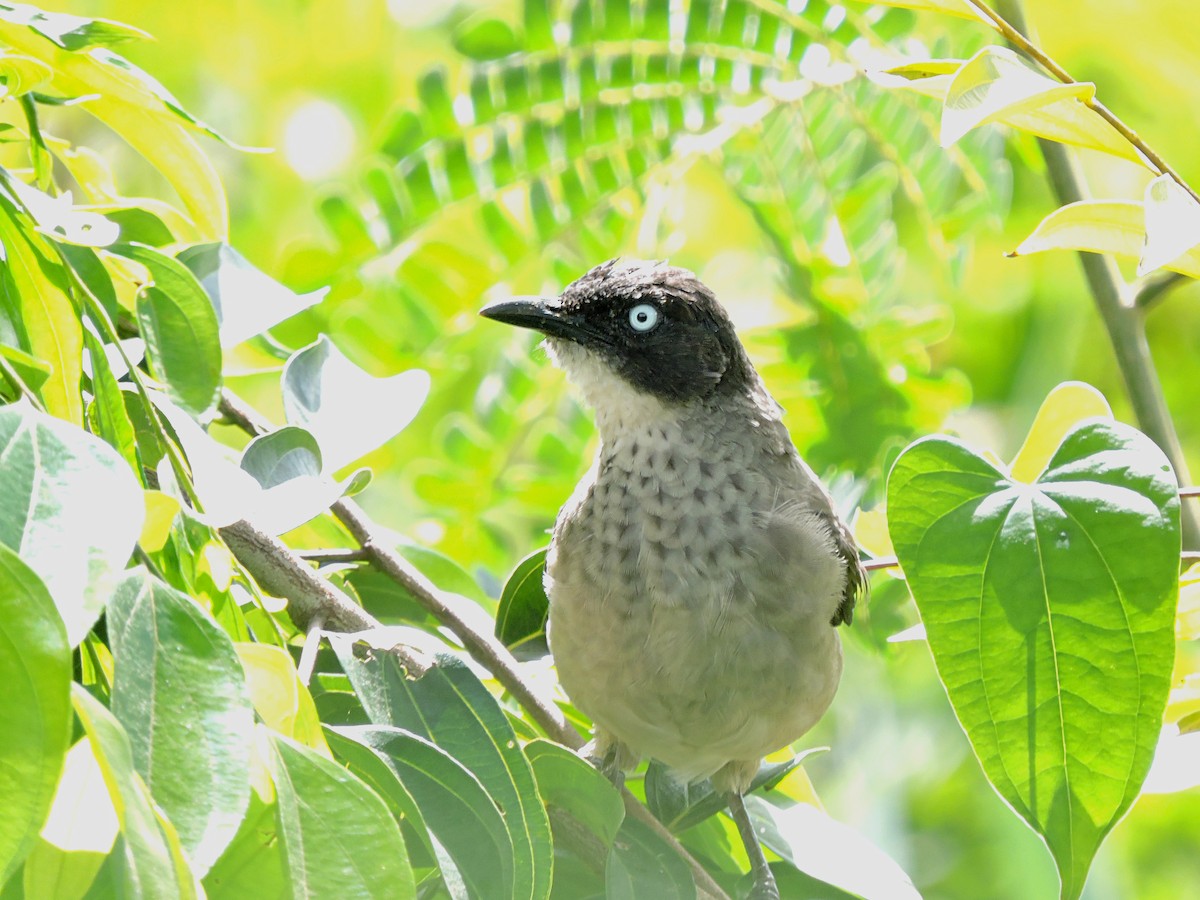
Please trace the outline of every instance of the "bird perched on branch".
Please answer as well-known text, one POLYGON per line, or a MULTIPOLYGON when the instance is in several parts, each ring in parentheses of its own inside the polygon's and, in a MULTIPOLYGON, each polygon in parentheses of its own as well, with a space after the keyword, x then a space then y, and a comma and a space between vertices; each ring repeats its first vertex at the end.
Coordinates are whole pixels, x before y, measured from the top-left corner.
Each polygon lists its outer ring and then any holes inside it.
POLYGON ((812 470, 800 458, 781 420, 781 411, 754 369, 726 313, 711 291, 689 271, 661 263, 611 261, 588 271, 556 298, 515 298, 484 308, 484 317, 544 333, 546 349, 594 410, 601 441, 595 463, 557 517, 544 578, 550 603, 549 641, 560 680, 570 699, 596 723, 592 754, 611 774, 631 767, 643 756, 655 757, 687 781, 711 777, 714 788, 725 793, 752 863, 756 896, 779 896, 742 798, 765 755, 793 742, 815 724, 833 700, 843 666, 836 626, 849 623, 865 577, 853 539, 812 470))

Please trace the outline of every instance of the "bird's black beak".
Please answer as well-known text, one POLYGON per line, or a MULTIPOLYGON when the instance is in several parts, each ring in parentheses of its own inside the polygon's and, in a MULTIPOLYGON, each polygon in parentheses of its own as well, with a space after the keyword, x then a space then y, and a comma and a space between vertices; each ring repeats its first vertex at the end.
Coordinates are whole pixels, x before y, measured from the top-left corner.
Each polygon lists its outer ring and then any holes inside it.
POLYGON ((564 310, 558 298, 530 297, 517 297, 489 304, 479 312, 481 316, 510 325, 537 330, 548 336, 567 339, 577 343, 587 343, 599 338, 580 315, 564 310))

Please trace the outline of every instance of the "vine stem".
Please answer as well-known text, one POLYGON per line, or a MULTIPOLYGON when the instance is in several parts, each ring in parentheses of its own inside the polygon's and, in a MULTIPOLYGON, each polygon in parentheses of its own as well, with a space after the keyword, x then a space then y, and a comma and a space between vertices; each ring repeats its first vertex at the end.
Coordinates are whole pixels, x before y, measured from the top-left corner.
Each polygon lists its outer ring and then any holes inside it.
MULTIPOLYGON (((1004 15, 994 10, 981 0, 965 0, 979 15, 987 21, 1012 45, 1034 60, 1056 78, 1065 83, 1080 83, 1023 33, 1027 30, 1019 0, 998 0, 998 6, 1005 11, 1004 15)), ((1200 196, 1177 171, 1126 123, 1094 96, 1083 102, 1116 129, 1129 143, 1133 145, 1158 172, 1169 176, 1195 200, 1200 204, 1200 196)))
MULTIPOLYGON (((1144 310, 1137 306, 1135 292, 1124 280, 1111 257, 1081 251, 1079 256, 1093 300, 1106 329, 1140 429, 1165 453, 1180 483, 1190 483, 1184 454, 1166 402, 1146 336, 1144 310)), ((965 0, 989 19, 1008 40, 1061 79, 1071 81, 1070 76, 1023 33, 1028 30, 1020 0, 998 0, 999 14, 978 0, 965 0)), ((1085 183, 1078 164, 1068 148, 1060 143, 1039 138, 1038 143, 1046 163, 1051 185, 1060 206, 1086 199, 1085 183)), ((1184 548, 1200 547, 1200 513, 1191 505, 1184 505, 1180 512, 1184 548)), ((1162 159, 1128 128, 1121 132, 1152 162, 1162 159)), ((1163 162, 1162 172, 1169 174, 1194 196, 1194 192, 1163 162)))

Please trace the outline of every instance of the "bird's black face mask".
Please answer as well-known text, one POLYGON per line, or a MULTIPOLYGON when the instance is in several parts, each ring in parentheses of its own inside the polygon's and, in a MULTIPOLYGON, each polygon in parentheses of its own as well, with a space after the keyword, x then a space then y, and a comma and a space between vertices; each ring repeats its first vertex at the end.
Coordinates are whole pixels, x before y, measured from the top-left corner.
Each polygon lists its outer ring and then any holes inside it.
POLYGON ((554 339, 568 341, 600 360, 625 381, 641 391, 673 404, 709 396, 723 387, 742 388, 750 370, 731 323, 711 292, 688 271, 659 264, 620 264, 612 260, 593 269, 571 284, 559 298, 514 298, 484 308, 482 315, 508 324, 535 329, 554 339))

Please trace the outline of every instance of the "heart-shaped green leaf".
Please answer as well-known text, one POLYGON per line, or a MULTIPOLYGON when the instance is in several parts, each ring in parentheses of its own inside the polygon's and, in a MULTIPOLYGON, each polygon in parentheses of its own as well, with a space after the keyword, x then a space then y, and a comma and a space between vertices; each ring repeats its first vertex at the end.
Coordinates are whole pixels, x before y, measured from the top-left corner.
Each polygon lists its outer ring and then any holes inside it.
POLYGON ((1113 421, 1089 420, 1068 433, 1035 484, 1018 483, 961 442, 939 436, 916 442, 899 457, 887 483, 890 533, 927 630, 929 647, 955 711, 993 787, 1045 840, 1059 867, 1063 898, 1078 897, 1099 844, 1136 798, 1154 753, 1172 672, 1180 542, 1179 507, 1175 478, 1162 452, 1137 430, 1113 421))

